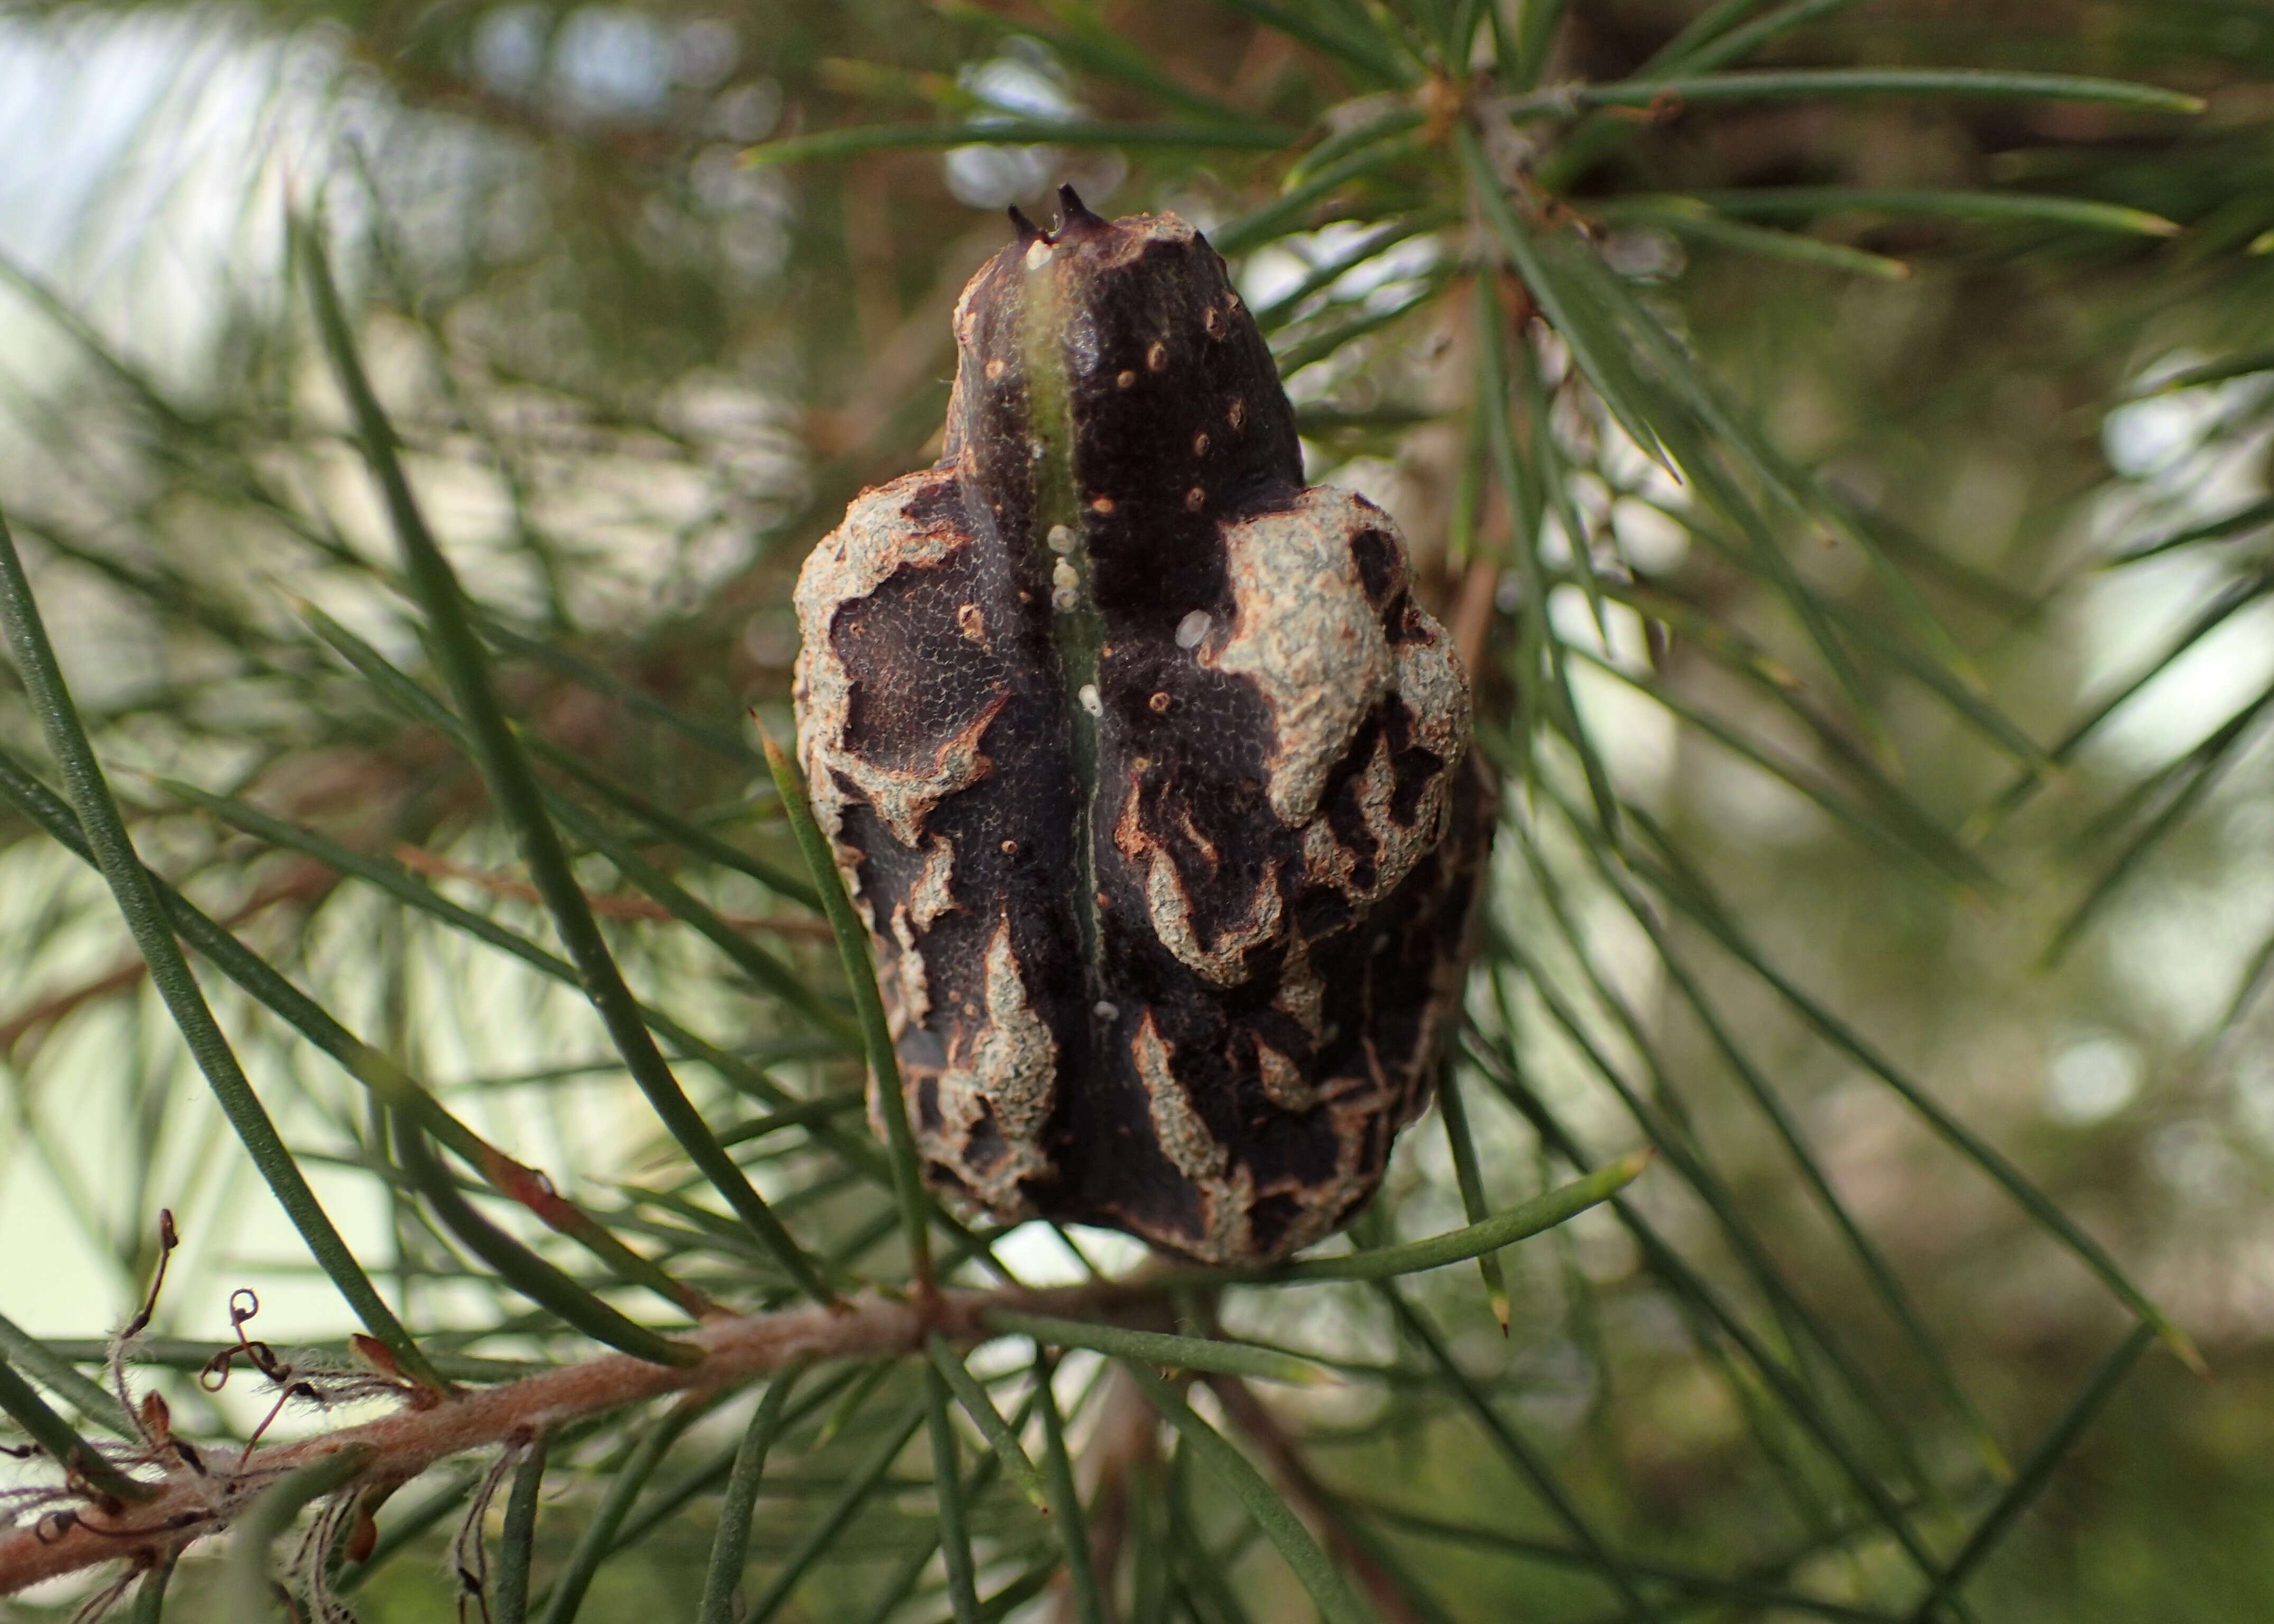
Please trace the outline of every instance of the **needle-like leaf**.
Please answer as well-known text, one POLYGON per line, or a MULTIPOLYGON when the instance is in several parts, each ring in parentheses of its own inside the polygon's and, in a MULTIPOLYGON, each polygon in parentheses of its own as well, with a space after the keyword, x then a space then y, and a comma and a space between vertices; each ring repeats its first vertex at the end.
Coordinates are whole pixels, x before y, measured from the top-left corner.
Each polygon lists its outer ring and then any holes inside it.
POLYGON ((1647 108, 1856 96, 1942 97, 2091 103, 2151 112, 2193 114, 2204 109, 2201 97, 2139 83, 2069 75, 1962 69, 1866 68, 1863 69, 1769 70, 1651 78, 1617 83, 1573 86, 1540 93, 1505 109, 1510 117, 1542 117, 1589 107, 1647 108))
MULTIPOLYGON (((1480 1162, 1457 1067, 1447 1064, 1441 1072, 1438 1087, 1439 1109, 1443 1119, 1465 1213, 1474 1226, 1490 1215, 1480 1162)), ((1510 1306, 1503 1272, 1497 1252, 1487 1251, 1477 1256, 1488 1307, 1505 1337, 1510 1326, 1510 1306)))
MULTIPOLYGON (((1842 1620, 1842 1624, 1890 1624, 1888 1613, 1845 1602, 1818 1598, 1772 1585, 1719 1575, 1622 1553, 1619 1562, 1634 1575, 1701 1599, 1722 1600, 1736 1605, 1842 1620)), ((1502 1553, 1530 1561, 1591 1572, 1597 1570, 1594 1554, 1579 1547, 1451 1521, 1422 1511, 1366 1503, 1365 1514, 1397 1530, 1473 1549, 1502 1553)))
POLYGON ((318 1261, 372 1334, 386 1345, 403 1373, 440 1390, 448 1390, 392 1310, 387 1305, 325 1212, 240 1066, 182 952, 147 870, 143 867, 61 671, 12 537, 0 517, 0 622, 84 833, 137 947, 199 1065, 251 1159, 318 1261))
POLYGON ((827 843, 813 817, 800 770, 770 735, 761 735, 765 757, 789 817, 791 828, 819 890, 855 1005, 879 1109, 887 1127, 896 1190, 910 1254, 912 1272, 921 1291, 932 1287, 930 1237, 919 1158, 900 1079, 897 1056, 879 995, 867 934, 854 912, 827 843))
POLYGON ((458 1192, 431 1154, 417 1120, 405 1114, 398 1116, 397 1151, 404 1166, 440 1224, 516 1289, 571 1325, 610 1346, 650 1362, 681 1366, 699 1362, 704 1356, 701 1347, 669 1339, 629 1319, 486 1219, 458 1192))
POLYGON ((928 1363, 922 1373, 927 1427, 932 1453, 934 1495, 940 1528, 940 1545, 955 1624, 979 1624, 979 1608, 973 1563, 968 1509, 964 1502, 960 1452, 950 1412, 950 1390, 937 1365, 928 1363))
POLYGON ((1470 1227, 1404 1244, 1367 1249, 1343 1255, 1302 1259, 1255 1276, 1270 1283, 1328 1280, 1385 1280, 1482 1256, 1546 1230, 1610 1198, 1639 1176, 1652 1158, 1646 1149, 1619 1159, 1593 1173, 1470 1227))
POLYGON ((1168 1367, 1237 1374, 1301 1386, 1316 1386, 1338 1380, 1324 1367, 1287 1354, 1240 1342, 1145 1331, 1005 1309, 989 1310, 983 1318, 990 1330, 1032 1338, 1039 1345, 1060 1348, 1085 1348, 1124 1359, 1137 1359, 1168 1367))
POLYGON ((96 1492, 119 1501, 147 1500, 154 1492, 152 1486, 128 1475, 106 1458, 76 1432, 6 1360, 0 1360, 0 1410, 41 1450, 96 1492))
POLYGON ((1234 1494, 1282 1554, 1330 1624, 1375 1624, 1373 1613, 1358 1598, 1291 1509, 1239 1451, 1193 1410, 1176 1386, 1141 1362, 1126 1362, 1123 1367, 1153 1406, 1212 1473, 1234 1494))
POLYGON ((1345 69, 1355 69, 1379 84, 1408 85, 1419 77, 1419 67, 1385 43, 1377 31, 1368 26, 1353 26, 1325 6, 1310 6, 1277 0, 1216 0, 1224 7, 1247 15, 1314 48, 1345 69))
POLYGON ((639 1436, 638 1444, 610 1477, 605 1494, 581 1535, 561 1576, 555 1581, 539 1616, 540 1624, 571 1624, 580 1611, 598 1572, 614 1549, 614 1538, 636 1498, 685 1429, 702 1413, 703 1404, 681 1400, 639 1436))
POLYGON ((1731 922, 1726 911, 1698 891, 1695 882, 1645 859, 1636 871, 1768 986, 1827 1040, 1889 1086, 1939 1136, 1956 1147, 2007 1192, 2010 1197, 2098 1276, 2117 1297, 2152 1326, 2189 1368, 2202 1370, 2202 1359, 2190 1337, 2165 1316, 2105 1250, 2028 1178, 2016 1165, 1961 1122, 1914 1080, 1882 1056, 1853 1028, 1768 961, 1731 922))
POLYGON ((1062 1543, 1076 1624, 1106 1624, 1109 1614, 1092 1555, 1089 1530, 1065 1436, 1065 1423, 1051 1386, 1057 1366, 1046 1349, 1038 1348, 1034 1369, 1035 1402, 1041 1416, 1044 1437, 1046 1484, 1057 1532, 1062 1543))
POLYGON ((1761 256, 1892 282, 1908 280, 1913 270, 1906 262, 1841 244, 1750 226, 1725 218, 1696 199, 1670 199, 1618 200, 1593 211, 1607 224, 1620 227, 1654 227, 1679 237, 1761 256))
POLYGON ((943 1337, 934 1331, 926 1337, 925 1353, 961 1407, 1002 1462, 1003 1468, 1031 1503, 1046 1513, 1051 1507, 1043 1478, 1013 1428, 998 1410, 983 1386, 943 1337))
MULTIPOLYGON (((576 1240, 624 1279, 653 1289, 691 1314, 704 1312, 708 1300, 674 1280, 553 1189, 549 1181, 484 1139, 444 1107, 389 1056, 362 1041, 229 931, 154 874, 149 880, 179 937, 260 1003, 329 1055, 387 1106, 408 1114, 502 1192, 525 1204, 550 1226, 576 1240)), ((75 815, 4 748, 0 748, 0 796, 4 796, 68 849, 92 863, 95 861, 75 815)))
POLYGON ((816 1560, 833 1544, 842 1530, 877 1491, 892 1466, 925 1421, 928 1406, 920 1399, 880 1432, 877 1444, 862 1462, 847 1475, 836 1494, 786 1555, 764 1590, 753 1600, 742 1624, 763 1624, 773 1617, 802 1581, 816 1560))
POLYGON ((583 984, 640 1087, 668 1131, 742 1218, 817 1301, 835 1301, 835 1294, 714 1137, 659 1052, 579 886, 535 779, 492 688, 486 658, 455 571, 433 538, 396 455, 395 434, 365 376, 320 240, 312 229, 296 226, 296 247, 329 360, 355 417, 362 449, 382 491, 407 575, 427 615, 440 663, 503 818, 509 824, 583 984))
POLYGON ((527 1444, 514 1470, 500 1539, 498 1565, 492 1590, 493 1624, 525 1624, 529 1607, 538 1501, 549 1458, 550 1439, 541 1432, 527 1444))
POLYGON ((794 1363, 775 1376, 755 1410, 737 1451, 720 1508, 697 1616, 698 1624, 733 1624, 735 1595, 741 1583, 749 1541, 752 1517, 768 1455, 780 1432, 786 1406, 803 1368, 794 1363))
POLYGON ((262 1490, 234 1525, 223 1583, 230 1618, 248 1624, 275 1616, 275 1587, 269 1570, 271 1546, 307 1506, 340 1490, 370 1465, 377 1451, 366 1442, 345 1445, 294 1470, 262 1490))
MULTIPOLYGON (((576 967, 522 934, 442 897, 426 883, 391 860, 358 852, 234 800, 176 780, 161 780, 162 788, 224 822, 277 847, 298 852, 369 883, 410 907, 442 921, 468 936, 496 947, 552 980, 572 986, 579 984, 576 967)), ((712 1068, 732 1084, 767 1103, 787 1109, 806 1105, 769 1077, 764 1069, 709 1041, 661 1010, 644 1004, 638 1012, 651 1030, 679 1052, 712 1068)), ((814 1124, 813 1132, 837 1154, 879 1184, 892 1184, 894 1175, 891 1161, 869 1139, 825 1124, 814 1124)), ((953 1233, 969 1237, 951 1217, 942 1214, 938 1221, 953 1233)), ((991 1268, 1001 1269, 983 1249, 991 1268)))
POLYGON ((965 123, 864 125, 775 140, 749 149, 745 160, 754 164, 779 165, 841 160, 876 152, 989 145, 1052 145, 1070 147, 1170 148, 1275 150, 1287 144, 1290 132, 1267 125, 1218 123, 1104 123, 990 117, 965 123))
POLYGON ((2116 1392, 2135 1363, 2157 1336, 2156 1327, 2142 1323, 2112 1350, 2029 1454, 1999 1500, 1982 1519, 1945 1570, 1939 1575, 1909 1617, 1909 1624, 1928 1624, 1940 1602, 1957 1591, 2036 1497, 2091 1420, 2116 1392))
POLYGON ((0 1314, 0 1359, 16 1366, 90 1420, 124 1439, 139 1440, 140 1435, 118 1398, 80 1373, 71 1362, 41 1340, 32 1336, 11 1320, 0 1314))
POLYGON ((1696 200, 1723 214, 1758 218, 1809 217, 1846 212, 1966 220, 2032 222, 2155 237, 2176 236, 2181 229, 2176 222, 2142 209, 2087 199, 2038 194, 1924 189, 1811 187, 1793 186, 1702 192, 1696 200))
POLYGON ((168 1557, 160 1559, 143 1575, 136 1589, 135 1598, 127 1615, 127 1624, 162 1624, 166 1598, 177 1559, 168 1557))
MULTIPOLYGON (((856 1037, 854 1026, 843 1011, 817 997, 791 968, 759 947, 572 801, 537 786, 544 808, 568 835, 602 854, 629 881, 659 904, 670 916, 690 927, 718 948, 759 986, 807 1017, 814 1025, 849 1043, 856 1037)), ((459 718, 372 646, 320 610, 304 610, 312 628, 406 716, 438 728, 478 760, 485 760, 482 746, 459 718)), ((523 731, 515 726, 512 737, 522 741, 523 731)))

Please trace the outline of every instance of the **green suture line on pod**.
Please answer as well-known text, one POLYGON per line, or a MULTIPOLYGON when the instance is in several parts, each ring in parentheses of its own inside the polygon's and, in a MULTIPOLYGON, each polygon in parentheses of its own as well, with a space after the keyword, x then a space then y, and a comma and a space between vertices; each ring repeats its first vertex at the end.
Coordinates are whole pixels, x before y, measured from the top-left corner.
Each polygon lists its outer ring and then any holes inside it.
POLYGON ((1028 249, 1018 335, 1028 387, 1028 425, 1034 457, 1032 546, 1050 586, 1051 636, 1061 673, 1076 795, 1073 833, 1079 891, 1075 910, 1080 949, 1092 1004, 1103 1000, 1101 930, 1095 850, 1100 770, 1098 665, 1103 640, 1073 462, 1075 435, 1065 341, 1065 291, 1056 267, 1056 249, 1046 238, 1037 238, 1028 249))

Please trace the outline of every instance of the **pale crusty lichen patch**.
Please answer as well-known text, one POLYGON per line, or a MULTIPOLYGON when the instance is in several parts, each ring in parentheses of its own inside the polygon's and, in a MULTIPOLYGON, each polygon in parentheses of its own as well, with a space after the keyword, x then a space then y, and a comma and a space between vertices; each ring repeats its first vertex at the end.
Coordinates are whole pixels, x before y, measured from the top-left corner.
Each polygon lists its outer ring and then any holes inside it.
POLYGON ((1246 1167, 1234 1164, 1230 1149, 1216 1138, 1193 1105, 1174 1070, 1172 1048, 1163 1037, 1149 1009, 1141 1017, 1131 1041, 1132 1058, 1148 1101, 1148 1112, 1158 1147, 1197 1192, 1201 1213, 1201 1233, 1178 1237, 1178 1246, 1201 1261, 1232 1264, 1253 1257, 1251 1214, 1255 1194, 1253 1175, 1246 1167))
POLYGON ((1260 1084, 1268 1098, 1280 1109, 1291 1111, 1306 1111, 1318 1102, 1318 1090, 1306 1077, 1299 1063, 1259 1038, 1255 1044, 1260 1084))
POLYGON ((930 1004, 927 968, 918 945, 907 907, 896 907, 892 915, 892 935, 900 950, 895 960, 892 986, 899 992, 890 1011, 892 1034, 896 1040, 911 1028, 922 1026, 930 1014, 930 1004))
POLYGON ((1470 736, 1470 698, 1465 676, 1442 627, 1417 609, 1406 640, 1392 644, 1361 578, 1353 544, 1367 530, 1395 537, 1391 520, 1361 498, 1325 487, 1314 487, 1288 509, 1225 527, 1227 559, 1237 608, 1230 636, 1202 662, 1255 681, 1272 710, 1276 733, 1266 795, 1281 822, 1305 833, 1305 864, 1313 878, 1331 881, 1359 904, 1372 903, 1396 888, 1439 839, 1448 791, 1470 736), (1370 883, 1356 883, 1356 860, 1319 816, 1327 779, 1347 756, 1364 723, 1387 699, 1404 711, 1412 742, 1443 763, 1427 782, 1410 823, 1391 815, 1397 776, 1386 736, 1377 741, 1357 786, 1362 819, 1375 844, 1370 883))
POLYGON ((1370 1124, 1382 1109, 1374 1091, 1369 1090, 1323 1105, 1331 1123, 1337 1154, 1335 1170, 1328 1177, 1307 1184, 1291 1184, 1285 1192, 1295 1197, 1301 1215, 1292 1222, 1282 1244, 1292 1251, 1327 1235, 1372 1186, 1376 1173, 1362 1164, 1361 1154, 1370 1124))
POLYGON ((1294 1018, 1314 1042, 1321 1037, 1325 982, 1312 964, 1306 944, 1299 937, 1291 940, 1281 965, 1281 977, 1274 1006, 1294 1018))
POLYGON ((1362 530, 1386 528, 1388 518, 1344 492, 1313 486, 1288 508, 1224 526, 1227 569, 1236 607, 1229 635, 1217 649, 1201 655, 1202 663, 1254 681, 1272 711, 1277 736, 1269 763, 1269 801, 1284 824, 1299 828, 1315 816, 1328 776, 1346 752, 1359 723, 1387 690, 1396 669, 1389 643, 1359 580, 1351 543, 1362 530))
POLYGON ((1359 854, 1342 842, 1333 829, 1322 817, 1305 829, 1304 857, 1306 872, 1312 879, 1334 884, 1357 903, 1368 905, 1388 891, 1410 871, 1412 858, 1400 861, 1406 839, 1390 815, 1397 786, 1395 769, 1387 739, 1377 735, 1373 751, 1353 784, 1361 823, 1375 843, 1371 883, 1359 881, 1359 854))
POLYGON ((928 841, 923 866, 908 895, 909 917, 917 930, 927 930, 938 918, 959 906, 951 891, 954 859, 953 846, 943 837, 934 836, 928 841))
POLYGON ((1228 1148, 1216 1139, 1192 1106, 1174 1072, 1172 1049, 1162 1035, 1151 1010, 1143 1012, 1130 1043, 1133 1061, 1148 1097, 1148 1108, 1160 1148, 1176 1168, 1191 1179, 1207 1179, 1221 1173, 1231 1157, 1228 1148))
POLYGON ((998 695, 972 721, 937 745, 930 762, 918 768, 905 770, 885 767, 846 748, 834 752, 825 758, 830 768, 853 783, 900 845, 913 848, 922 839, 925 821, 938 802, 975 785, 988 775, 992 764, 980 747, 984 735, 1007 702, 1007 695, 998 695))
POLYGON ((849 889, 859 891, 851 854, 839 844, 847 795, 838 781, 840 774, 855 783, 903 845, 915 846, 924 818, 941 798, 983 777, 987 763, 977 746, 998 706, 944 743, 928 771, 896 773, 860 758, 847 745, 854 684, 834 649, 831 635, 837 616, 847 605, 867 598, 903 568, 937 568, 969 545, 968 532, 949 521, 916 522, 910 516, 919 499, 935 495, 940 481, 953 482, 953 473, 937 469, 919 471, 862 493, 840 526, 819 542, 802 568, 794 598, 802 638, 794 682, 802 762, 816 819, 833 844, 849 889))
POLYGON ((1434 620, 1423 617, 1424 637, 1398 644, 1394 688, 1412 719, 1414 744, 1436 755, 1445 764, 1427 788, 1415 826, 1434 829, 1472 737, 1472 696, 1468 679, 1452 640, 1434 620))
POLYGON ((1278 939, 1282 934, 1284 905, 1275 875, 1267 871, 1261 878, 1240 921, 1203 943, 1195 927, 1185 881, 1170 853, 1141 826, 1139 798, 1133 786, 1113 833, 1117 848, 1143 872, 1148 916, 1157 940, 1182 962, 1217 987, 1238 985, 1251 975, 1247 957, 1252 951, 1278 939))
POLYGON ((953 1169, 977 1199, 998 1214, 1007 1215, 1028 1210, 1020 1181, 1044 1177, 1052 1169, 1041 1139, 1051 1109, 1059 1057, 1056 1040, 1033 1009, 1021 978, 1006 918, 999 921, 984 958, 985 1023, 967 1036, 965 1053, 938 1076, 937 1098, 942 1125, 922 1147, 928 1157, 953 1169), (974 1128, 990 1112, 1004 1152, 982 1168, 971 1154, 974 1128))

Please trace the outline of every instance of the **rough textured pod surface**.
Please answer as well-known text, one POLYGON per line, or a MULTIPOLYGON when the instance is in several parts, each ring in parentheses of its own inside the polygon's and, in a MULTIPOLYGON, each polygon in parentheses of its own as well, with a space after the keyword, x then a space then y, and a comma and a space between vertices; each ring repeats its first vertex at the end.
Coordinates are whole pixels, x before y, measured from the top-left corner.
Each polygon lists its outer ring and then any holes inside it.
POLYGON ((1029 225, 966 287, 954 318, 960 354, 941 463, 864 492, 805 564, 795 597, 803 640, 795 687, 801 752, 818 818, 873 937, 912 1119, 932 1177, 995 1214, 1106 1224, 1209 1263, 1266 1262, 1330 1233, 1373 1193, 1397 1131, 1424 1107, 1444 1032, 1456 1019, 1478 870, 1490 834, 1485 792, 1469 763, 1469 685, 1446 633, 1412 598, 1404 545, 1386 514, 1352 493, 1304 486, 1294 421, 1264 342, 1207 241, 1172 214, 1103 222, 1071 195, 1055 234, 1029 225))

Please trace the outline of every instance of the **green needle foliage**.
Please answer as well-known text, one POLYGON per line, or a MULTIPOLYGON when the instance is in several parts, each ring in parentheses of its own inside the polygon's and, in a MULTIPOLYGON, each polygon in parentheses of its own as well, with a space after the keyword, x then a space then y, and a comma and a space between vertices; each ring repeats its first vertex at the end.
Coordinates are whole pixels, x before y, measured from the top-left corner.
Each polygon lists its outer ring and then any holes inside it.
POLYGON ((2245 1278, 2274 1190, 2274 873, 2273 647, 2274 22, 2223 0, 1942 7, 1892 0, 753 0, 736 7, 141 3, 11 15, 0 56, 34 94, 0 148, 79 154, 0 183, 38 206, 0 225, 0 1605, 30 1620, 2044 1620, 2274 1613, 2260 1450, 2274 1322, 2245 1278), (1467 996, 1435 1105, 1349 1233, 1271 1269, 1200 1270, 1100 1232, 985 1221, 924 1184, 868 944, 788 756, 796 568, 856 492, 939 455, 956 289, 1062 180, 1105 214, 1175 208, 1223 251, 1289 382, 1312 478, 1359 488, 1399 519, 1421 593, 1462 647, 1497 832, 1467 996), (134 112, 102 152, 67 147, 75 86, 134 112), (187 1234, 143 1323, 108 1338, 165 1263, 161 1209, 187 1234))

